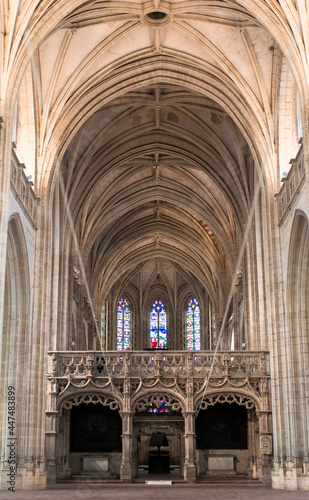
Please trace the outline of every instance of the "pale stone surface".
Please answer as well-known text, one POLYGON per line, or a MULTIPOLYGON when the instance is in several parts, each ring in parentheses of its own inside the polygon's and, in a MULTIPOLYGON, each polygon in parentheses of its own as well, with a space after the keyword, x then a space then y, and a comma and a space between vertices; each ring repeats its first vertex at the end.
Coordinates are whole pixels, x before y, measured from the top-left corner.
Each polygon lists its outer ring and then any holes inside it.
POLYGON ((197 450, 196 455, 197 456, 198 472, 199 477, 203 477, 208 471, 209 467, 209 459, 215 460, 216 456, 221 455, 229 456, 233 459, 232 470, 237 474, 243 476, 249 475, 249 450, 235 450, 197 450))
POLYGON ((83 457, 83 471, 87 471, 87 472, 91 471, 106 472, 108 471, 108 457, 83 457))
POLYGON ((209 455, 208 458, 208 466, 207 475, 217 475, 221 476, 232 475, 236 475, 234 463, 234 456, 222 455, 213 456, 209 455))
POLYGON ((0 489, 6 489, 8 470, 17 489, 44 488, 47 481, 66 480, 83 465, 70 451, 70 413, 72 405, 99 404, 121 413, 122 423, 122 454, 108 453, 109 472, 131 483, 140 464, 147 461, 149 432, 167 427, 171 458, 189 483, 206 473, 207 454, 196 451, 195 419, 197 412, 217 404, 238 404, 246 407, 248 450, 235 450, 235 473, 272 483, 274 489, 309 489, 309 404, 308 400, 309 332, 309 125, 308 9, 305 0, 224 2, 129 0, 122 2, 36 2, 12 0, 1 5, 0 182, 0 489), (150 309, 157 298, 166 304, 167 352, 150 351, 150 309), (201 317, 201 353, 183 356, 187 346, 186 310, 192 296, 198 300, 201 317), (131 309, 130 351, 110 354, 117 349, 117 304, 125 297, 131 309), (156 400, 172 407, 170 414, 147 421, 149 408, 156 400), (212 365, 213 350, 219 347, 217 361, 212 365), (207 392, 204 384, 213 365, 207 392))

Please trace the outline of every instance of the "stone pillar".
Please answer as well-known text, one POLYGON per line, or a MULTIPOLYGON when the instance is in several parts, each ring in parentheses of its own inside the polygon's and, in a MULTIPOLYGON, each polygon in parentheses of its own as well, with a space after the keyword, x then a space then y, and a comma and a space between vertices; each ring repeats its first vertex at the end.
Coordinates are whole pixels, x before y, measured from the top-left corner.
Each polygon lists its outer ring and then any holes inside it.
POLYGON ((122 482, 131 483, 133 480, 133 456, 132 449, 133 451, 132 440, 133 440, 132 433, 132 412, 124 411, 120 413, 122 420, 122 458, 120 474, 120 478, 122 482))
POLYGON ((258 462, 259 472, 259 476, 260 480, 264 483, 271 483, 271 469, 272 443, 272 436, 269 431, 268 426, 268 419, 269 411, 258 411, 257 414, 259 418, 259 458, 258 462))
POLYGON ((138 432, 135 430, 134 430, 132 438, 132 474, 133 478, 136 478, 138 475, 138 432))
POLYGON ((70 446, 70 410, 62 410, 62 415, 61 419, 59 423, 58 434, 58 447, 56 447, 56 454, 57 476, 59 479, 66 480, 70 479, 71 475, 71 470, 69 458, 70 446))
POLYGON ((257 466, 258 458, 258 445, 257 441, 256 422, 256 417, 255 410, 251 409, 248 412, 248 445, 249 453, 248 476, 250 478, 257 479, 259 478, 258 471, 258 464, 257 466))
POLYGON ((263 483, 271 483, 271 460, 273 453, 271 413, 269 409, 270 401, 270 391, 268 378, 263 377, 260 385, 262 401, 262 410, 256 412, 259 419, 259 476, 263 483))
POLYGON ((56 410, 56 378, 49 378, 47 382, 47 398, 46 421, 45 441, 46 447, 46 458, 47 482, 54 483, 56 482, 56 448, 57 426, 57 419, 58 413, 56 410))
POLYGON ((134 475, 133 456, 133 440, 132 417, 133 417, 131 409, 130 392, 131 385, 129 376, 130 374, 130 358, 129 353, 126 352, 123 360, 124 380, 123 393, 124 397, 123 406, 123 411, 119 412, 122 418, 122 459, 120 473, 120 478, 122 482, 132 483, 134 475))
POLYGON ((56 450, 56 436, 57 438, 56 424, 57 412, 46 412, 46 430, 45 434, 46 438, 46 462, 47 478, 47 482, 52 483, 56 483, 56 456, 55 458, 56 450))
POLYGON ((191 483, 196 482, 196 460, 195 455, 196 445, 195 422, 195 412, 192 411, 184 413, 185 423, 185 433, 184 437, 185 445, 185 451, 184 474, 184 478, 186 482, 191 483))

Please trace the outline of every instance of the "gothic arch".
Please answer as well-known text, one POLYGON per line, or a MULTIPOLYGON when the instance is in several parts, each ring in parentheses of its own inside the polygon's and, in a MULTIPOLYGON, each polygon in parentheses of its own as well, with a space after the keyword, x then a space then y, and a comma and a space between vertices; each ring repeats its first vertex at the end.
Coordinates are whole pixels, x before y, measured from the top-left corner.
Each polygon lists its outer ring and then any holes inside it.
POLYGON ((248 410, 251 409, 262 410, 262 402, 255 397, 251 394, 246 393, 242 391, 235 390, 231 390, 227 389, 227 390, 218 391, 214 391, 206 394, 203 399, 199 396, 195 401, 194 407, 196 412, 200 409, 207 409, 208 406, 213 406, 218 403, 222 404, 227 403, 235 403, 241 406, 245 406, 248 410))
POLYGON ((200 300, 199 293, 194 292, 192 293, 190 292, 186 294, 186 296, 182 304, 182 312, 183 322, 181 331, 185 332, 184 344, 183 348, 187 351, 187 345, 188 331, 187 322, 188 308, 191 300, 196 298, 199 309, 199 319, 200 341, 201 346, 200 351, 205 343, 205 334, 203 326, 203 317, 205 313, 203 305, 203 301, 200 300))
POLYGON ((288 314, 288 328, 289 336, 286 340, 288 352, 288 369, 294 380, 295 390, 291 396, 292 401, 290 403, 293 409, 291 413, 291 428, 295 432, 299 432, 303 437, 298 450, 293 449, 293 455, 303 457, 305 456, 309 441, 308 434, 309 432, 307 415, 309 410, 305 389, 309 380, 309 372, 308 368, 309 364, 309 307, 309 229, 308 218, 300 209, 295 213, 290 240, 287 276, 287 287, 286 306, 288 314))
POLYGON ((63 397, 58 399, 57 404, 57 410, 62 411, 63 409, 70 410, 74 406, 78 406, 81 404, 99 404, 110 407, 110 409, 122 411, 122 402, 116 397, 112 395, 94 391, 90 392, 78 392, 73 394, 67 395, 63 397))
POLYGON ((140 393, 136 396, 132 398, 131 403, 131 409, 134 414, 137 410, 142 411, 147 411, 152 403, 156 400, 161 400, 165 403, 170 407, 172 411, 179 411, 186 412, 186 403, 184 399, 179 394, 175 394, 172 390, 167 390, 159 386, 153 388, 151 392, 148 390, 143 390, 142 394, 140 393))
MULTIPOLYGON (((188 68, 183 74, 179 70, 179 60, 175 61, 173 57, 161 56, 155 62, 151 53, 148 60, 143 59, 143 64, 140 68, 141 74, 136 74, 137 68, 136 63, 141 55, 137 54, 137 61, 126 65, 125 70, 122 66, 121 81, 119 81, 118 71, 108 72, 106 67, 101 76, 97 74, 92 86, 91 80, 87 81, 77 94, 67 101, 61 112, 61 116, 56 115, 46 138, 46 163, 51 169, 51 151, 53 158, 56 150, 58 159, 62 158, 74 135, 92 114, 98 111, 105 105, 129 92, 137 91, 145 87, 161 84, 181 86, 186 89, 215 100, 232 116, 248 143, 256 163, 257 169, 262 164, 269 183, 273 182, 272 164, 273 160, 265 140, 267 133, 263 119, 258 113, 262 111, 252 94, 252 103, 247 93, 242 102, 239 95, 240 89, 229 80, 229 88, 227 92, 226 77, 218 70, 218 74, 212 74, 213 67, 205 67, 198 58, 193 64, 193 57, 188 63, 192 70, 188 77, 188 68), (102 98, 99 103, 95 98, 100 90, 97 85, 98 80, 102 86, 102 98), (103 92, 106 87, 113 90, 103 92), (158 71, 158 63, 162 67, 158 71), (244 119, 239 121, 239 115, 244 119), (150 75, 145 78, 147 71, 150 75), (214 95, 214 88, 218 89, 214 95), (80 99, 80 92, 84 95, 80 99), (107 71, 108 76, 103 78, 107 71), (256 112, 250 111, 252 107, 256 112)), ((56 171, 47 171, 43 185, 55 182, 56 171)), ((59 166, 59 161, 54 166, 59 166)), ((174 57, 178 59, 176 52, 174 57)), ((120 59, 117 63, 121 65, 120 59)))
MULTIPOLYGON (((129 332, 130 330, 129 339, 130 349, 132 349, 134 344, 133 335, 133 324, 134 312, 133 303, 131 299, 127 293, 122 293, 116 297, 115 304, 113 307, 113 313, 115 314, 116 326, 115 330, 116 334, 116 344, 118 343, 118 311, 119 305, 122 300, 126 303, 129 311, 129 332)), ((125 332, 124 321, 122 324, 122 342, 124 342, 124 330, 125 332)), ((124 318, 123 313, 122 311, 122 318, 124 318)), ((119 347, 116 345, 116 350, 119 347)))
MULTIPOLYGON (((151 322, 151 312, 154 304, 158 301, 162 303, 165 311, 166 329, 166 345, 168 346, 172 345, 173 337, 172 333, 174 329, 174 317, 171 298, 169 293, 165 291, 164 286, 162 285, 154 285, 153 290, 149 289, 147 299, 144 305, 144 315, 146 319, 146 335, 145 342, 148 347, 150 342, 151 322)), ((158 325, 159 323, 159 315, 158 317, 158 325)))
POLYGON ((307 314, 304 319, 299 316, 300 311, 306 312, 307 298, 307 286, 309 277, 308 274, 308 246, 309 228, 308 219, 305 213, 298 209, 295 214, 291 233, 289 251, 287 278, 288 283, 287 294, 287 304, 291 317, 291 330, 295 332, 304 328, 307 329, 308 325, 305 323, 309 320, 307 314))
MULTIPOLYGON (((9 220, 8 229, 7 257, 6 266, 5 293, 4 328, 4 332, 2 348, 5 356, 3 365, 4 369, 1 378, 1 382, 8 386, 14 386, 16 389, 16 396, 20 402, 20 415, 16 427, 16 433, 19 439, 18 446, 21 457, 25 452, 27 433, 24 427, 25 418, 24 417, 25 408, 27 407, 25 386, 29 383, 29 372, 31 361, 28 356, 25 356, 26 346, 29 345, 30 339, 29 311, 31 302, 30 297, 30 287, 29 264, 27 247, 21 220, 18 214, 13 214, 9 220)), ((6 394, 7 388, 2 393, 6 394)))
POLYGON ((30 305, 30 287, 29 264, 27 247, 24 232, 20 218, 18 214, 14 214, 9 220, 8 229, 7 264, 6 280, 7 292, 7 298, 9 310, 7 312, 9 315, 6 320, 10 341, 14 347, 11 358, 13 363, 21 363, 21 359, 18 359, 20 355, 21 346, 26 340, 24 336, 26 331, 29 331, 28 321, 30 305))
MULTIPOLYGON (((129 237, 126 247, 121 250, 116 257, 110 249, 103 253, 104 248, 102 244, 99 248, 97 261, 95 264, 94 282, 93 287, 98 286, 103 290, 107 290, 111 288, 117 280, 119 276, 131 272, 142 263, 154 257, 154 252, 157 257, 167 258, 177 263, 180 268, 188 270, 194 276, 198 277, 200 282, 209 290, 213 297, 215 293, 211 279, 214 275, 218 283, 218 288, 223 289, 222 273, 222 257, 216 250, 215 245, 212 246, 213 252, 212 256, 207 250, 199 250, 197 241, 191 247, 179 236, 167 233, 168 227, 159 232, 161 238, 159 246, 156 243, 152 228, 150 226, 147 231, 138 236, 139 247, 136 248, 136 239, 129 237), (204 266, 201 266, 196 263, 204 261, 204 266)), ((197 229, 196 220, 194 229, 197 229)), ((122 241, 127 241, 124 237, 122 241)), ((192 219, 192 227, 194 222, 192 219)))

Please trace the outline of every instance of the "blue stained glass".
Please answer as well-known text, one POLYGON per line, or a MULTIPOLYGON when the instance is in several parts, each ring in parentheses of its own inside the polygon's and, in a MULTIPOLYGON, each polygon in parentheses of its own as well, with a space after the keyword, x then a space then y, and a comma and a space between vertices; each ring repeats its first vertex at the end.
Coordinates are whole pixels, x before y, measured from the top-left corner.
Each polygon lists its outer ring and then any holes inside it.
POLYGON ((150 317, 150 339, 151 347, 156 348, 167 348, 167 321, 166 312, 164 304, 160 300, 156 300, 153 305, 151 310, 150 317))
POLYGON ((198 301, 193 297, 189 302, 187 310, 186 322, 187 338, 187 350, 201 350, 200 329, 200 309, 198 301))
POLYGON ((130 329, 131 315, 129 305, 126 299, 122 298, 118 303, 117 316, 117 350, 122 350, 130 348, 130 329))
POLYGON ((167 404, 162 401, 164 400, 157 401, 159 400, 154 400, 150 407, 149 411, 152 413, 166 413, 168 410, 167 404))

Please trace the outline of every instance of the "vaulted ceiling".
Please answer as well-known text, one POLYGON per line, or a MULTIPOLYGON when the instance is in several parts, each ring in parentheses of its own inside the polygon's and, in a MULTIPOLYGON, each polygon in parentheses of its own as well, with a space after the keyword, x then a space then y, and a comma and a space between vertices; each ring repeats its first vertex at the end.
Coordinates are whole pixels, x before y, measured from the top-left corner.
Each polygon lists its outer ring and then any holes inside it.
MULTIPOLYGON (((184 273, 189 273, 213 296, 220 289, 223 297, 235 266, 255 187, 260 181, 273 188, 277 182, 275 154, 275 119, 283 51, 290 45, 289 53, 292 61, 296 51, 284 11, 277 2, 219 0, 215 1, 76 1, 41 2, 27 21, 28 48, 37 44, 31 62, 37 121, 37 188, 40 193, 55 180, 59 164, 82 255, 92 286, 103 294, 118 280, 123 280, 143 263, 152 258, 168 259, 184 273)), ((15 49, 20 59, 27 49, 26 43, 24 49, 15 49)), ((18 20, 15 32, 22 29, 22 20, 18 20)))

